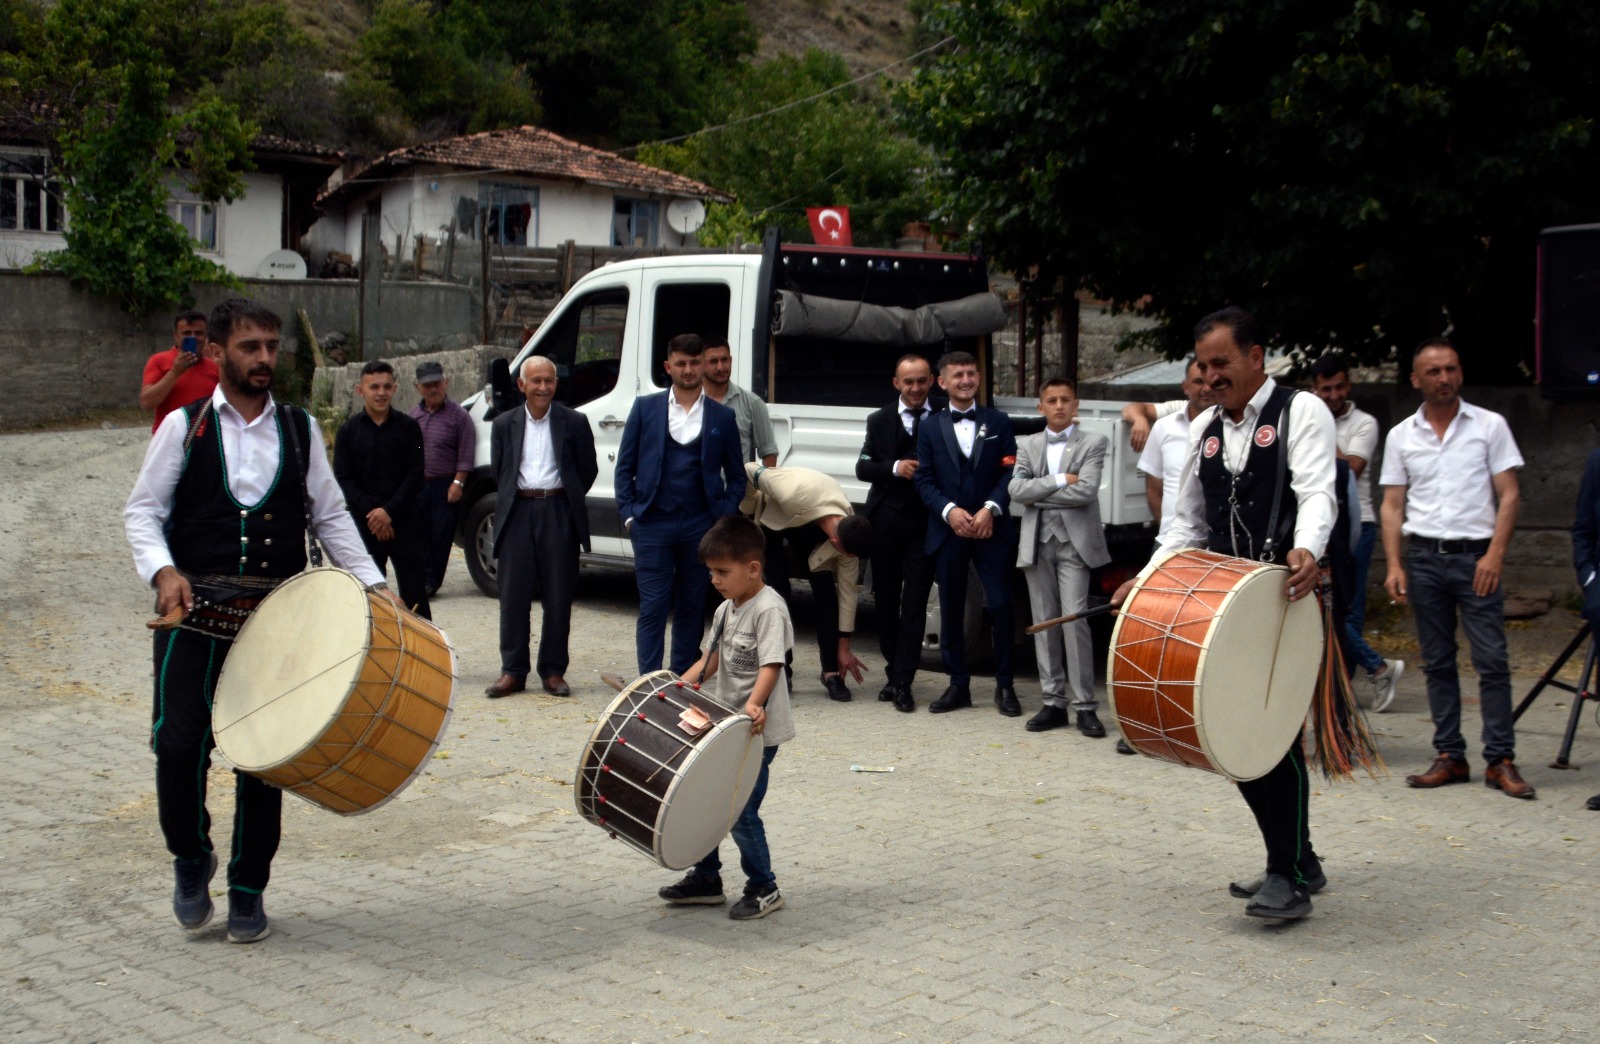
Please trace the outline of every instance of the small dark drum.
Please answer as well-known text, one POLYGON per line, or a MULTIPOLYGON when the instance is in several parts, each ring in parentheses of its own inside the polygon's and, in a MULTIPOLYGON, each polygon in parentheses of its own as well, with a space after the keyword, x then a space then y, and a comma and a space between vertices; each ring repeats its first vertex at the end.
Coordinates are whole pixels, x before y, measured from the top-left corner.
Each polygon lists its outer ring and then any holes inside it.
POLYGON ((623 690, 604 713, 580 757, 575 783, 575 802, 580 815, 669 869, 686 869, 711 852, 727 834, 751 795, 762 763, 762 743, 748 716, 687 685, 671 671, 658 671, 639 678, 623 690))

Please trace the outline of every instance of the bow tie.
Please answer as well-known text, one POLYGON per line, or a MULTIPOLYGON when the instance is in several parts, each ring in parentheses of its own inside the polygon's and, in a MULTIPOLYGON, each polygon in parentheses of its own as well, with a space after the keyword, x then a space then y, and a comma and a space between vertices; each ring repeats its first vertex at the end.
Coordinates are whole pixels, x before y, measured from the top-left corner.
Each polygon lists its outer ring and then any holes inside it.
POLYGON ((1046 438, 1047 444, 1053 445, 1060 444, 1067 442, 1071 433, 1069 428, 1059 433, 1053 433, 1046 430, 1046 438))
POLYGON ((964 412, 960 411, 951 411, 951 415, 952 423, 964 421, 976 422, 977 418, 977 409, 974 408, 964 412))

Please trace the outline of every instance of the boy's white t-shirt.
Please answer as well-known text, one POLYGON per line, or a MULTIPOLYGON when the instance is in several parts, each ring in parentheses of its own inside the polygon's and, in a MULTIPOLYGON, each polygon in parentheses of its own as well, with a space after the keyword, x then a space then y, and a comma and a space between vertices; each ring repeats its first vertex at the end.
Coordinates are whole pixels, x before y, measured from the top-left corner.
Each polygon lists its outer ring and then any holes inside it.
MULTIPOLYGON (((771 587, 764 587, 739 607, 730 598, 719 605, 712 620, 712 632, 719 658, 714 698, 730 707, 741 710, 753 690, 760 668, 764 665, 783 664, 793 645, 793 630, 786 603, 771 587)), ((793 740, 795 733, 786 673, 780 669, 776 684, 765 705, 767 720, 762 736, 766 748, 793 740)))

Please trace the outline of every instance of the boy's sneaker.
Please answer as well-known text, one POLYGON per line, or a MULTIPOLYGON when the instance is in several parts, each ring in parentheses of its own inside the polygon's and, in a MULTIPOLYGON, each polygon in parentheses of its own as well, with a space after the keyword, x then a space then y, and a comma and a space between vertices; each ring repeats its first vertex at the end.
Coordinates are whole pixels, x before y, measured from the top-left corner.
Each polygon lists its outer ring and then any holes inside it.
POLYGON ((229 905, 227 940, 231 943, 252 943, 265 938, 270 934, 270 926, 265 911, 261 894, 230 889, 228 893, 229 905))
POLYGON ((1397 683, 1405 668, 1405 662, 1401 660, 1385 660, 1385 668, 1381 671, 1370 672, 1368 677, 1373 687, 1374 693, 1371 709, 1373 713, 1382 713, 1392 704, 1397 683))
POLYGON ((784 906, 784 900, 776 886, 770 892, 762 894, 747 888, 743 896, 729 911, 730 919, 745 920, 762 918, 784 906))
POLYGON ((219 864, 213 851, 200 859, 174 858, 175 887, 173 897, 173 912, 178 924, 186 930, 197 930, 207 925, 214 915, 214 906, 209 891, 209 885, 219 864))
POLYGON ((669 903, 677 905, 722 905, 726 900, 720 878, 706 878, 690 873, 677 883, 662 887, 658 892, 658 896, 669 903))

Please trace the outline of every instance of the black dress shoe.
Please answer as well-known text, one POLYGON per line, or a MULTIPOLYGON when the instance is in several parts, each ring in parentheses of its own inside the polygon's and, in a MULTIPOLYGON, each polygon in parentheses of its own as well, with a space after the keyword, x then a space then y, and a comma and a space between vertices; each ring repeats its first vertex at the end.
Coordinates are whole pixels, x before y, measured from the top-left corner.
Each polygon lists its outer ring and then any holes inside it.
POLYGON ((896 687, 892 682, 884 686, 879 692, 877 698, 879 702, 889 702, 895 699, 895 693, 896 687))
POLYGON ((1135 755, 1137 752, 1129 745, 1125 739, 1118 738, 1115 749, 1118 754, 1127 755, 1135 755))
POLYGON ((1600 811, 1600 793, 1588 799, 1585 806, 1590 810, 1600 811))
POLYGON ((1076 726, 1082 735, 1092 738, 1103 738, 1106 734, 1106 730, 1098 718, 1096 712, 1091 710, 1077 712, 1076 719, 1076 726))
POLYGON ((837 674, 822 677, 822 682, 830 699, 839 702, 852 701, 852 694, 843 681, 842 676, 837 674))
POLYGON ((1032 732, 1042 732, 1068 725, 1068 714, 1066 710, 1054 705, 1047 704, 1025 724, 1025 730, 1032 732))
POLYGON ((908 713, 914 712, 916 708, 915 700, 909 686, 897 685, 894 689, 894 706, 897 711, 908 713))
POLYGON ((1013 717, 1021 716, 1022 710, 1012 686, 1001 685, 996 687, 994 698, 997 709, 1002 716, 1013 717))
POLYGON ((944 693, 929 705, 929 712, 937 714, 972 706, 970 692, 967 686, 952 685, 948 686, 944 693))

